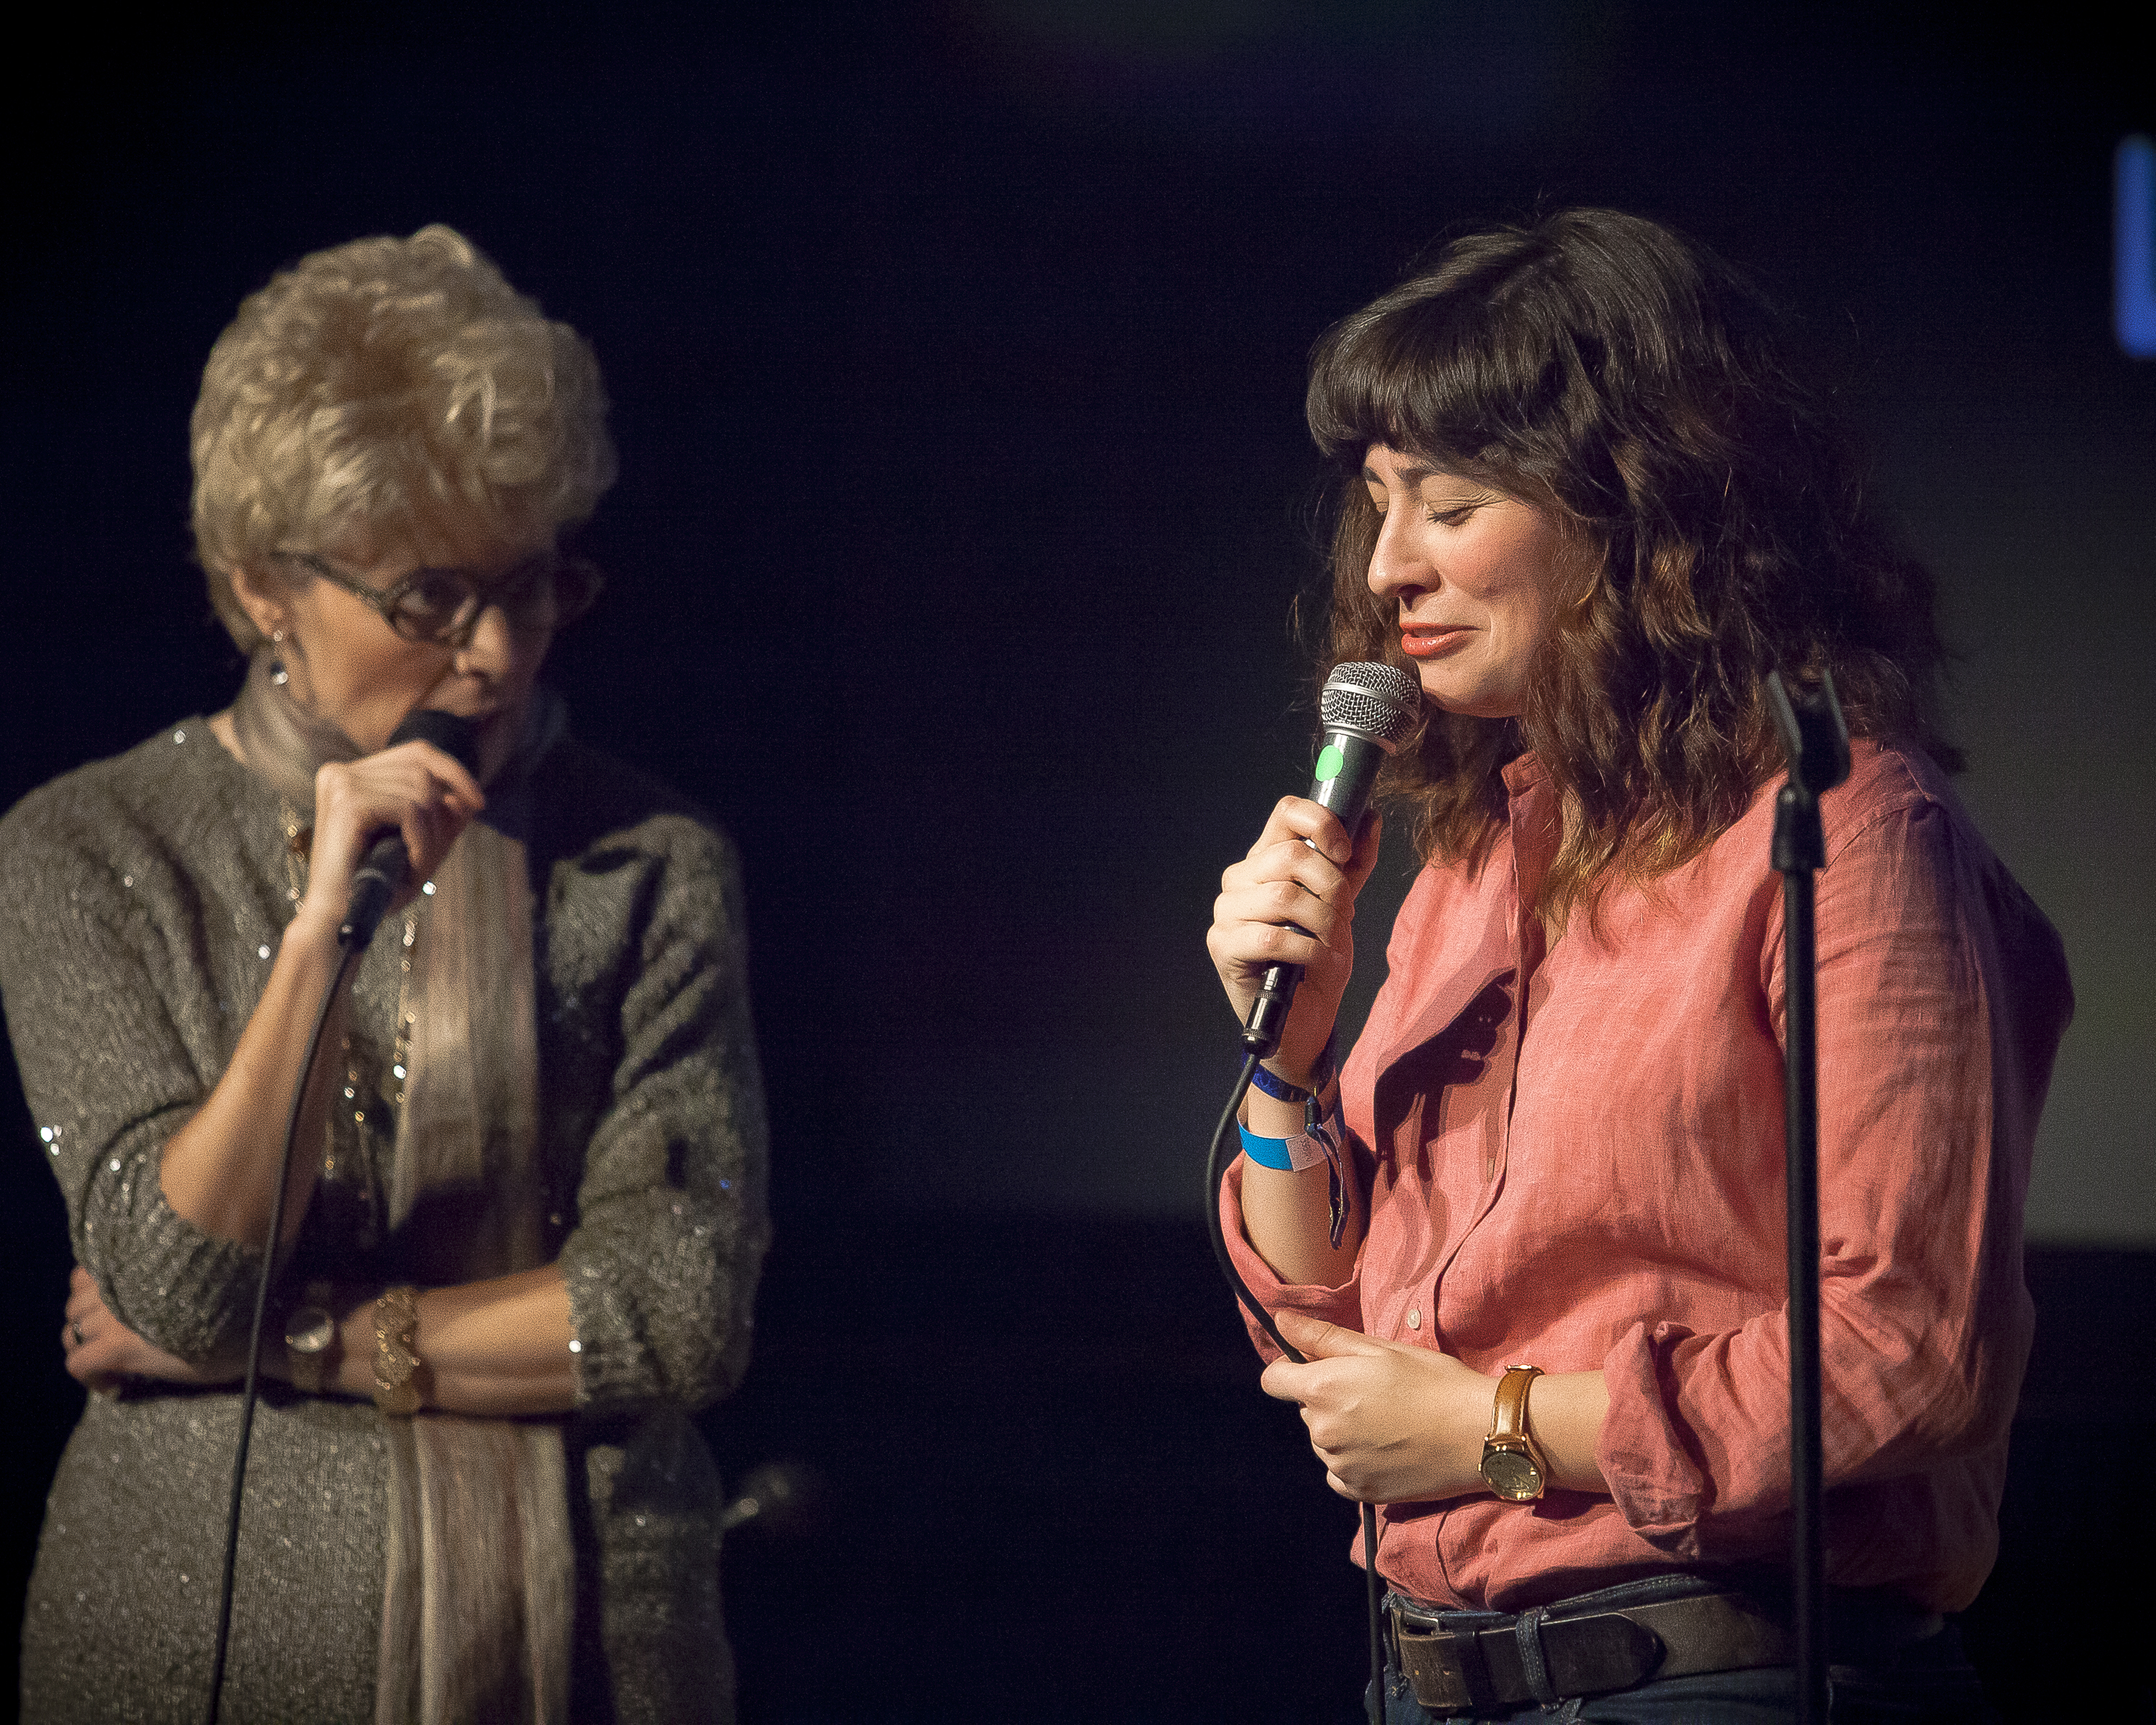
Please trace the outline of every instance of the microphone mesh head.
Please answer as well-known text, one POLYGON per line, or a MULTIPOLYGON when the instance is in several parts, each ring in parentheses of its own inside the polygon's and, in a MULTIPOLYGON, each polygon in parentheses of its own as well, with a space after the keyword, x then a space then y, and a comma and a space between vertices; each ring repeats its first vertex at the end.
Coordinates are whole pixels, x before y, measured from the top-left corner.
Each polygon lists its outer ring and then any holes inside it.
POLYGON ((413 710, 397 726, 388 741, 390 747, 413 740, 426 741, 445 752, 475 776, 479 770, 479 729, 476 722, 469 717, 424 706, 413 710))
POLYGON ((1321 694, 1321 719, 1326 729, 1344 729, 1368 736, 1390 747, 1407 734, 1419 711, 1421 693, 1419 679, 1404 669, 1381 662, 1348 662, 1335 666, 1321 694))

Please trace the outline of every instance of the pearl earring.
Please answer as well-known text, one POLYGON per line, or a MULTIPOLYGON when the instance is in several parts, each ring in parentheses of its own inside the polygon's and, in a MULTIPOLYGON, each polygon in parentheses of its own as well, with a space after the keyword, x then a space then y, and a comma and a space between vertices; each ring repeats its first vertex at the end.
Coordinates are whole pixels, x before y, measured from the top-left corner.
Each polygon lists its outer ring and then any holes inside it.
MULTIPOLYGON (((273 657, 269 675, 273 684, 281 686, 288 683, 289 675, 280 659, 273 657)), ((286 638, 286 631, 281 627, 272 631, 270 638, 273 647, 280 647, 286 638)))

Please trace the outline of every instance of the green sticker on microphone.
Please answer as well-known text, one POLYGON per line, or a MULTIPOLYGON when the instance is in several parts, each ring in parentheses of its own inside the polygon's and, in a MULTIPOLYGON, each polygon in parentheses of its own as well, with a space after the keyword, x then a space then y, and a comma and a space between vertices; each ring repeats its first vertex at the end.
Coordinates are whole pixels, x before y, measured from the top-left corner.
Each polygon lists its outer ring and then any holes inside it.
POLYGON ((1337 744, 1327 743, 1322 750, 1317 759, 1314 778, 1320 783, 1328 783, 1338 775, 1344 763, 1344 754, 1337 744))

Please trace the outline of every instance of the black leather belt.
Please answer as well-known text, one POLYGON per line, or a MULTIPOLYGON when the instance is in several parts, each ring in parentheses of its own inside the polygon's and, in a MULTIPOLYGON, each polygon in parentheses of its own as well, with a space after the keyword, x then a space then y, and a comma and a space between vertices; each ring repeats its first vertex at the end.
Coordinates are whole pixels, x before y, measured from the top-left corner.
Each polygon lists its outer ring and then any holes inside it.
MULTIPOLYGON (((1423 1707, 1438 1714, 1481 1712, 1626 1689, 1648 1680, 1794 1663, 1794 1640, 1783 1622, 1741 1594, 1712 1592, 1563 1615, 1564 1605, 1508 1616, 1452 1613, 1450 1630, 1438 1615, 1394 1605, 1391 1615, 1399 1665, 1423 1707)), ((1866 1625, 1866 1639, 1882 1649, 1922 1639, 1943 1627, 1942 1618, 1910 1608, 1866 1625)))

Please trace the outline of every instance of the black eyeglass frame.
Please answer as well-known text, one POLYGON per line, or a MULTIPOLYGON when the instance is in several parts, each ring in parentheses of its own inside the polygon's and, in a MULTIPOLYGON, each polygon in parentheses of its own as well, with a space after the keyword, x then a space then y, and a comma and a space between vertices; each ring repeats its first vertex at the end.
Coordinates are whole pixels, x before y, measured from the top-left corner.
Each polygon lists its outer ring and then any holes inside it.
MULTIPOLYGON (((280 560, 296 563, 370 606, 400 638, 423 644, 465 645, 486 606, 500 603, 513 627, 530 627, 520 614, 521 606, 509 598, 511 586, 524 585, 535 597, 542 584, 536 573, 526 583, 517 583, 515 571, 507 581, 482 584, 461 568, 425 567, 414 569, 387 588, 376 588, 341 572, 316 554, 285 550, 272 553, 280 560), (448 623, 430 632, 398 606, 425 582, 446 578, 458 583, 465 595, 448 623)), ((582 557, 553 556, 543 560, 544 584, 552 590, 555 610, 548 627, 557 631, 588 613, 604 588, 606 578, 598 566, 582 557), (565 603, 561 577, 572 572, 576 577, 569 603, 565 603)))

